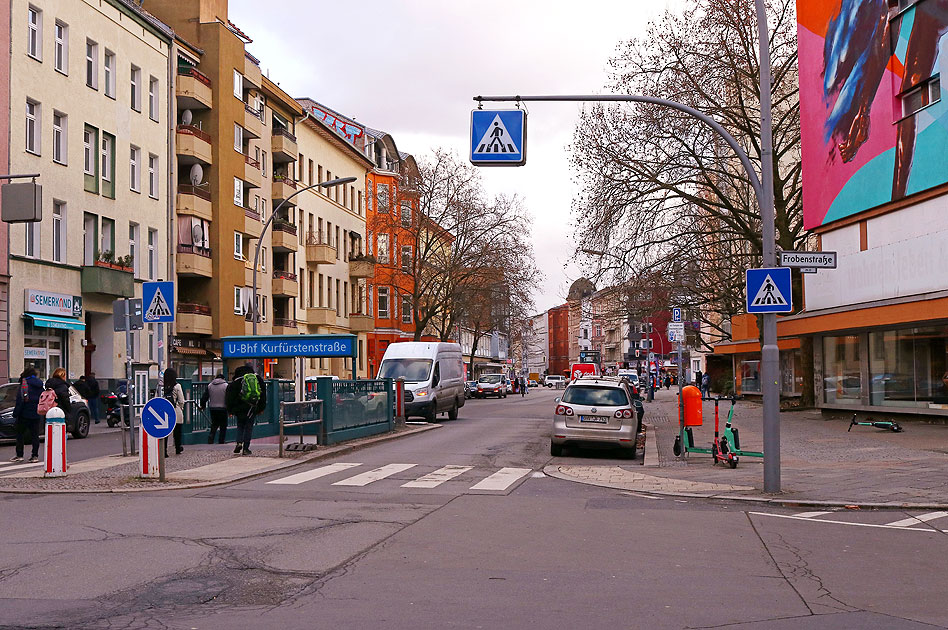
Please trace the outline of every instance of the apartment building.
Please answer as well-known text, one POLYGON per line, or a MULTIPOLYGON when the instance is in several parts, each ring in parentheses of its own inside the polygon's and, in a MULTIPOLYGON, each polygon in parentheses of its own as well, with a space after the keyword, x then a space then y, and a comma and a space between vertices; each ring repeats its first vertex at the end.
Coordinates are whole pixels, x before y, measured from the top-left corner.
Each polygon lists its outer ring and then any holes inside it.
MULTIPOLYGON (((9 229, 7 224, 0 222, 0 375, 12 374, 13 370, 10 365, 9 342, 9 229)), ((0 112, 0 162, 0 172, 9 173, 11 118, 10 107, 1 107, 0 112)), ((6 2, 0 4, 0 48, 6 51, 11 50, 11 13, 12 3, 6 2)), ((0 103, 10 103, 10 55, 0 55, 0 103)))
MULTIPOLYGON (((173 28, 180 41, 188 43, 177 48, 177 85, 175 91, 176 203, 177 231, 174 268, 178 285, 178 315, 171 341, 172 361, 183 377, 205 378, 218 369, 221 337, 248 334, 253 330, 253 261, 259 242, 261 258, 257 270, 257 334, 272 334, 292 327, 283 325, 294 318, 299 291, 297 275, 298 234, 293 213, 297 162, 296 124, 303 111, 296 101, 261 73, 260 62, 245 49, 252 40, 227 18, 227 0, 150 0, 147 9, 173 28), (270 231, 262 235, 265 221, 283 203, 270 231)), ((293 377, 292 361, 265 363, 267 375, 293 377)))
MULTIPOLYGON (((324 108, 310 98, 297 99, 305 115, 297 127, 299 153, 296 165, 299 189, 354 176, 355 182, 329 187, 318 187, 303 191, 294 200, 299 252, 297 263, 300 294, 293 320, 279 323, 302 332, 323 334, 342 333, 357 335, 358 356, 355 372, 361 377, 368 377, 367 334, 374 330, 374 317, 366 310, 368 281, 375 273, 375 263, 365 257, 366 223, 365 192, 367 174, 373 169, 374 163, 326 120, 324 108)), ((309 359, 305 367, 306 375, 327 374, 348 378, 353 371, 349 359, 315 359, 309 359)))
MULTIPOLYGON (((9 171, 38 174, 43 188, 43 222, 10 226, 10 311, 18 315, 10 322, 9 377, 16 377, 26 364, 33 364, 43 376, 62 365, 71 379, 93 370, 99 378, 124 377, 125 337, 113 331, 112 304, 118 298, 141 296, 141 282, 159 278, 167 262, 165 247, 171 200, 165 185, 172 140, 169 133, 172 31, 131 2, 120 0, 13 0, 9 106, 12 118, 9 171)), ((159 342, 153 330, 134 332, 132 355, 137 362, 155 361, 159 342)))

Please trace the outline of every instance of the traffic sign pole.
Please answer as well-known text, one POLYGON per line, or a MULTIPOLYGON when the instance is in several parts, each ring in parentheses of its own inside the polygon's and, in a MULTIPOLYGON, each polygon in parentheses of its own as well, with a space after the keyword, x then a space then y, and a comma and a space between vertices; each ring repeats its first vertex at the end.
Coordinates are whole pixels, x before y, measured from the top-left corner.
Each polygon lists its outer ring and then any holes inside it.
POLYGON ((130 311, 130 299, 124 298, 124 316, 126 347, 126 393, 129 404, 129 423, 128 430, 129 436, 130 454, 133 455, 137 454, 135 436, 136 429, 135 420, 134 395, 134 385, 132 375, 132 347, 131 334, 130 311))

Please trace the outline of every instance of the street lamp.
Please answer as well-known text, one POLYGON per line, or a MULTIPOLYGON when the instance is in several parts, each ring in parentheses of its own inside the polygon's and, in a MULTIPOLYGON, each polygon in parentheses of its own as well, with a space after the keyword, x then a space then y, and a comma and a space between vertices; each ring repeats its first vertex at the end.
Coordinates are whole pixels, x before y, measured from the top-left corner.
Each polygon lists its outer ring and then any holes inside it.
POLYGON ((351 183, 357 181, 357 177, 344 177, 310 185, 301 189, 290 195, 285 199, 274 209, 264 225, 255 250, 253 271, 252 320, 252 332, 253 336, 257 336, 257 324, 259 316, 257 289, 258 287, 257 278, 259 259, 264 236, 280 210, 286 202, 304 191, 319 187, 326 188, 326 189, 340 185, 351 183))

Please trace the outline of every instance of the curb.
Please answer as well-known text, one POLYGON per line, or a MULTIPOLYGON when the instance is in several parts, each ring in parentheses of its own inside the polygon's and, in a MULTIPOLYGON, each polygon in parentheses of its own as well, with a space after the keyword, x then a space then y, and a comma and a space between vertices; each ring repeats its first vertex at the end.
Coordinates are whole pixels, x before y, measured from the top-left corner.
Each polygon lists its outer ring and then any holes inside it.
POLYGON ((659 467, 660 463, 657 442, 657 431, 655 425, 644 423, 645 431, 645 449, 643 463, 643 467, 659 467))
POLYGON ((698 494, 656 490, 639 490, 612 484, 581 479, 560 472, 557 465, 547 465, 543 470, 545 475, 566 481, 642 494, 672 497, 744 502, 786 507, 832 507, 856 509, 923 510, 948 510, 948 504, 929 503, 862 502, 856 501, 809 499, 804 497, 800 498, 760 495, 698 494))
POLYGON ((106 494, 113 493, 117 494, 198 489, 222 485, 254 478, 328 457, 350 453, 383 442, 394 440, 439 428, 442 424, 428 424, 399 433, 368 438, 361 442, 327 447, 308 456, 286 461, 251 473, 240 474, 218 480, 177 485, 137 488, 75 489, 54 489, 0 488, 0 494, 106 494))

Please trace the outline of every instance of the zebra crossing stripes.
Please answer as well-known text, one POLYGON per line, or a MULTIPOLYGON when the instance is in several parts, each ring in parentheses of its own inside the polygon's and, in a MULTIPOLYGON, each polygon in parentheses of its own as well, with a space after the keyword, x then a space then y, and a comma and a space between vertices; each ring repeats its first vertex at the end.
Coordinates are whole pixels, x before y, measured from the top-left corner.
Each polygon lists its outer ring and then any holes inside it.
POLYGON ((336 482, 331 485, 342 486, 354 486, 361 487, 388 477, 411 468, 416 464, 389 464, 379 468, 336 482))
POLYGON ((402 487, 409 488, 434 488, 445 482, 450 480, 474 468, 470 466, 463 466, 449 465, 441 468, 415 480, 402 484, 402 487))
POLYGON ((336 463, 306 471, 275 480, 267 482, 267 484, 288 485, 296 485, 345 470, 362 465, 358 463, 336 463))
POLYGON ((531 469, 523 468, 503 468, 470 488, 472 490, 501 490, 505 489, 524 476, 531 472, 531 469))
POLYGON ((936 511, 900 520, 885 524, 889 527, 911 527, 909 526, 925 523, 948 516, 948 512, 942 511, 936 511))
POLYGON ((6 462, 0 465, 0 476, 4 475, 7 473, 31 468, 43 466, 44 462, 40 461, 41 462, 29 463, 22 463, 22 464, 10 462, 6 462))

